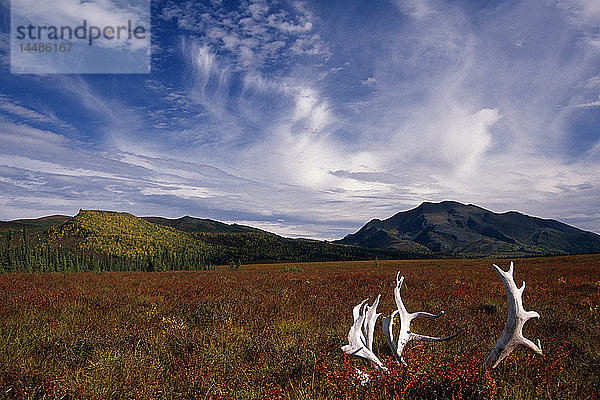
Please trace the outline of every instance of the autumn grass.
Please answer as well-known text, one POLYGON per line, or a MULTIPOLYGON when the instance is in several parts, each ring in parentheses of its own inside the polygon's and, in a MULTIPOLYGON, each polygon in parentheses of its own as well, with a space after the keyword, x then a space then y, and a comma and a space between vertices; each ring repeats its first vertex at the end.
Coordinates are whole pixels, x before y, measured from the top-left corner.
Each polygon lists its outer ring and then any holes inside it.
MULTIPOLYGON (((0 274, 0 399, 168 399, 172 398, 227 399, 391 399, 450 399, 455 398, 576 399, 597 398, 600 387, 600 255, 515 260, 515 280, 528 282, 524 297, 525 309, 538 311, 542 318, 526 323, 525 336, 542 341, 543 357, 518 349, 494 371, 479 368, 501 333, 506 316, 506 300, 502 283, 491 267, 492 260, 443 260, 387 261, 245 265, 238 270, 223 267, 213 271, 145 273, 135 272, 52 274, 0 274), (432 335, 448 335, 460 329, 465 330, 458 338, 446 343, 410 344, 404 353, 409 366, 396 366, 378 327, 373 350, 391 370, 385 375, 360 359, 348 357, 341 352, 350 325, 352 307, 362 299, 382 294, 379 310, 388 315, 394 308, 392 292, 395 274, 399 269, 406 278, 402 296, 409 311, 447 311, 442 319, 417 319, 412 328, 417 332, 432 335), (370 385, 360 385, 357 368, 372 375, 370 385)), ((497 259, 496 263, 506 270, 509 261, 497 259)))

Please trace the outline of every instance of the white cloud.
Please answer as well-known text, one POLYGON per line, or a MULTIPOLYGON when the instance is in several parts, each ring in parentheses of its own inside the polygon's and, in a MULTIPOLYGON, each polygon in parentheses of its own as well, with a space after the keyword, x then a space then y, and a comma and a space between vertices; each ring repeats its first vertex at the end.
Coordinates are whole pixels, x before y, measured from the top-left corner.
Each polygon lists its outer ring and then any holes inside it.
POLYGON ((296 39, 291 48, 292 53, 297 55, 301 55, 320 56, 324 58, 322 59, 328 60, 330 56, 329 50, 323 43, 321 40, 320 35, 316 34, 309 37, 296 39))
POLYGON ((600 49, 600 34, 597 29, 597 28, 600 23, 600 3, 595 0, 562 0, 557 3, 558 7, 562 8, 567 15, 568 19, 575 29, 578 29, 589 45, 600 49))
POLYGON ((242 4, 235 10, 226 10, 221 4, 201 5, 191 2, 180 4, 172 4, 163 10, 162 17, 168 20, 176 20, 179 27, 193 32, 205 39, 204 46, 208 47, 215 53, 219 53, 225 63, 229 64, 236 70, 249 71, 262 69, 266 64, 275 64, 284 65, 292 54, 300 54, 326 59, 331 53, 319 34, 314 33, 317 21, 306 5, 299 2, 293 4, 291 8, 283 9, 284 3, 277 7, 267 2, 253 0, 242 4))
POLYGON ((213 197, 215 194, 213 191, 207 188, 198 187, 176 186, 165 186, 163 187, 151 187, 143 188, 139 191, 144 195, 163 195, 180 197, 184 199, 193 199, 213 197))
POLYGON ((394 0, 395 3, 403 13, 407 14, 418 20, 420 20, 434 13, 434 9, 432 5, 430 0, 394 0))
POLYGON ((215 57, 207 46, 198 46, 194 49, 196 50, 192 56, 193 58, 194 64, 197 68, 198 72, 202 75, 203 79, 207 80, 210 75, 215 71, 216 64, 215 57))
POLYGON ((369 86, 373 85, 377 83, 377 81, 375 77, 370 77, 365 80, 363 80, 361 81, 361 85, 365 86, 369 86))
POLYGON ((313 132, 321 131, 323 129, 331 122, 332 118, 329 111, 329 106, 327 102, 319 98, 319 96, 315 89, 308 87, 298 87, 294 97, 295 107, 292 121, 295 123, 304 122, 307 129, 313 132))
POLYGON ((49 131, 37 129, 26 125, 21 125, 7 122, 0 120, 0 139, 4 145, 0 151, 6 152, 15 150, 16 148, 25 150, 26 149, 30 150, 36 148, 42 148, 46 145, 50 150, 54 148, 63 146, 66 142, 65 137, 49 131))
POLYGON ((600 75, 597 75, 590 78, 585 82, 584 87, 589 88, 587 89, 594 88, 600 88, 600 75))
POLYGON ((73 129, 70 125, 60 120, 51 110, 47 109, 43 110, 43 113, 21 105, 14 100, 4 95, 0 94, 0 110, 8 114, 12 117, 24 118, 37 123, 51 124, 61 129, 69 130, 73 129))
POLYGON ((570 108, 596 108, 600 107, 600 100, 596 101, 592 101, 585 103, 571 105, 570 108))
POLYGON ((0 100, 3 100, 0 104, 0 110, 4 111, 10 114, 33 120, 40 122, 53 123, 54 119, 43 114, 41 114, 35 111, 19 105, 8 102, 4 96, 0 95, 0 100))

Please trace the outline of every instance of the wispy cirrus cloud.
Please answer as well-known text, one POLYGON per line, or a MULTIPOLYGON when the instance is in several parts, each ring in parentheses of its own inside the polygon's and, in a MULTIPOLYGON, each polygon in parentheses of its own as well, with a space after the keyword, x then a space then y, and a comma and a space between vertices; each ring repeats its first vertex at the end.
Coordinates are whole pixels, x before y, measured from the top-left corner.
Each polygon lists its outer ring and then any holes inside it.
POLYGON ((39 111, 21 105, 16 101, 4 95, 0 94, 0 112, 3 112, 8 117, 29 121, 32 123, 39 123, 51 125, 60 130, 69 130, 74 129, 70 125, 59 119, 52 110, 46 109, 39 111))
POLYGON ((34 210, 76 210, 81 207, 119 209, 139 214, 192 215, 246 223, 283 233, 333 239, 353 231, 373 217, 384 218, 422 202, 452 199, 503 211, 514 209, 538 216, 556 218, 599 232, 600 143, 597 99, 600 92, 594 2, 564 0, 559 3, 521 1, 486 4, 432 0, 399 0, 377 3, 271 2, 255 0, 242 2, 163 2, 156 6, 156 67, 151 77, 35 77, 35 87, 26 76, 16 84, 4 77, 6 92, 0 99, 0 140, 6 156, 0 163, 1 202, 6 215, 33 216, 34 210), (66 110, 52 103, 44 90, 51 91, 69 106, 66 110), (21 94, 21 86, 42 97, 37 104, 21 94), (28 146, 48 149, 42 153, 27 152, 28 146))
POLYGON ((393 3, 404 13, 407 14, 416 19, 420 20, 434 13, 435 12, 429 0, 397 0, 393 3))

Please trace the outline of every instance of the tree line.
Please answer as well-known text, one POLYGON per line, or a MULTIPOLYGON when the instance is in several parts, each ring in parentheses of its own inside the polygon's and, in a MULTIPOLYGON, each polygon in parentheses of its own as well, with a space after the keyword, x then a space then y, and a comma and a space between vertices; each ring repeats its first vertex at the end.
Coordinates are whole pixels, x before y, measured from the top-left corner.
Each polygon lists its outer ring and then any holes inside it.
POLYGON ((67 272, 90 271, 158 271, 181 270, 202 270, 213 269, 215 265, 237 265, 256 262, 285 262, 363 260, 405 258, 424 258, 424 254, 346 246, 311 240, 282 238, 276 235, 256 233, 197 233, 192 236, 199 243, 197 247, 166 248, 157 246, 151 254, 128 256, 104 253, 93 249, 80 249, 59 245, 51 245, 45 231, 24 229, 20 231, 0 232, 0 272, 67 272))

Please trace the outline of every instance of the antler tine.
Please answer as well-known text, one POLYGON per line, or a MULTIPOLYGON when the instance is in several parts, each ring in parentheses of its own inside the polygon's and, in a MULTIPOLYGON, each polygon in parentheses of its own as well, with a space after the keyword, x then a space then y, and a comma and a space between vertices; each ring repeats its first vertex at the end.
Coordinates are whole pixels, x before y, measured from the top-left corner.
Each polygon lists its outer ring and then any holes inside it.
POLYGON ((398 271, 396 277, 396 284, 394 288, 394 299, 398 310, 404 310, 406 313, 406 309, 401 298, 402 287, 404 280, 404 275, 399 278, 400 272, 401 271, 398 271))
POLYGON ((368 299, 364 300, 353 308, 353 314, 354 322, 349 331, 348 336, 348 340, 349 344, 341 348, 346 354, 359 356, 370 361, 383 370, 387 370, 372 350, 373 334, 377 318, 381 315, 376 312, 377 307, 379 303, 380 296, 379 294, 373 304, 370 308, 367 303, 368 299))
POLYGON ((366 302, 368 301, 368 298, 356 305, 353 309, 353 320, 355 323, 360 316, 361 314, 361 309, 366 302))
POLYGON ((438 318, 445 314, 445 312, 444 311, 441 311, 437 314, 433 314, 426 312, 416 312, 409 315, 411 315, 411 319, 414 319, 418 317, 423 317, 438 318))
POLYGON ((408 313, 401 297, 401 291, 404 280, 404 276, 400 276, 400 271, 396 275, 396 284, 394 288, 394 298, 397 306, 397 310, 393 312, 389 318, 382 318, 383 324, 384 332, 390 348, 395 355, 397 359, 406 365, 402 355, 403 350, 410 340, 429 341, 444 341, 452 339, 462 332, 462 330, 448 337, 439 338, 417 334, 410 331, 410 325, 413 319, 420 317, 425 317, 438 318, 445 314, 443 311, 437 314, 422 312, 408 313), (398 336, 397 344, 394 343, 393 330, 393 320, 397 313, 400 317, 400 330, 398 336))
POLYGON ((366 333, 365 335, 367 348, 372 350, 372 346, 374 337, 374 330, 376 323, 377 318, 382 314, 380 313, 376 313, 379 303, 381 295, 378 295, 375 300, 372 306, 367 306, 366 310, 366 316, 365 321, 363 327, 366 333))
POLYGON ((525 323, 532 318, 540 318, 540 315, 534 311, 525 311, 522 304, 522 297, 525 287, 524 280, 521 287, 517 288, 514 278, 514 265, 511 261, 508 271, 504 271, 494 263, 493 266, 503 283, 506 291, 508 306, 507 320, 503 331, 498 341, 492 350, 484 363, 484 366, 490 365, 494 368, 519 345, 526 347, 539 354, 542 354, 541 346, 536 345, 531 341, 523 336, 522 330, 525 323))
POLYGON ((427 341, 438 342, 450 340, 456 337, 464 331, 462 329, 449 336, 443 337, 435 337, 422 335, 413 333, 412 335, 414 335, 413 340, 420 341, 427 341))
POLYGON ((403 362, 402 358, 398 356, 396 343, 394 342, 393 329, 393 322, 394 318, 399 312, 398 310, 394 310, 388 319, 388 317, 382 317, 382 324, 384 335, 389 346, 397 360, 403 362))

